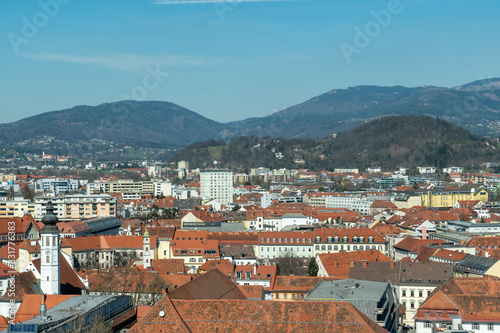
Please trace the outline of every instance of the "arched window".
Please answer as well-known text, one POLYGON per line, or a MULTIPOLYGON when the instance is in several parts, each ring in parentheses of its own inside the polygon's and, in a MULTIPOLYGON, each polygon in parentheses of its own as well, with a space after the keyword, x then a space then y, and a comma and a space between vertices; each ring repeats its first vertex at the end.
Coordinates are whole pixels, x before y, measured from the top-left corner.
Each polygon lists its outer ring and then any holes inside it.
POLYGON ((338 246, 336 244, 334 247, 335 252, 336 251, 338 250, 338 246))
POLYGON ((50 257, 48 254, 46 257, 46 263, 50 263, 50 257))
POLYGON ((328 245, 328 250, 331 251, 332 250, 332 246, 330 245, 328 245))

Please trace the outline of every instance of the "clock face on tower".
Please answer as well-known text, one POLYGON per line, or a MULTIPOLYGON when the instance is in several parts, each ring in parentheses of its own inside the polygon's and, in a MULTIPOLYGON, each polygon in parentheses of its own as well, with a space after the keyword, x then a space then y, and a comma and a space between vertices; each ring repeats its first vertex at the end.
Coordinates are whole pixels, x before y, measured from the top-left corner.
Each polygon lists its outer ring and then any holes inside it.
POLYGON ((45 252, 46 255, 50 255, 51 252, 50 249, 46 249, 45 252))

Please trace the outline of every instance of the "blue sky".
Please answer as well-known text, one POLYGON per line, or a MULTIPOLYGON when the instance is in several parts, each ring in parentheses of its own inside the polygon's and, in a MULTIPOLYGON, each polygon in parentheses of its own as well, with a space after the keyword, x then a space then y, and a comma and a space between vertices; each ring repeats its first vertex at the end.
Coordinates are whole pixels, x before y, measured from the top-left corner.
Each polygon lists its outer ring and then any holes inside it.
POLYGON ((454 86, 483 78, 500 77, 500 2, 494 0, 477 2, 454 0, 369 1, 313 0, 170 4, 171 0, 122 0, 118 1, 70 0, 47 0, 35 1, 1 0, 0 5, 0 116, 0 122, 9 122, 37 114, 84 104, 93 105, 135 97, 144 100, 160 100, 176 103, 212 119, 223 122, 267 115, 333 89, 365 84, 417 86, 421 85, 454 86), (380 22, 373 13, 380 13, 380 22), (152 77, 151 72, 161 73, 152 77))

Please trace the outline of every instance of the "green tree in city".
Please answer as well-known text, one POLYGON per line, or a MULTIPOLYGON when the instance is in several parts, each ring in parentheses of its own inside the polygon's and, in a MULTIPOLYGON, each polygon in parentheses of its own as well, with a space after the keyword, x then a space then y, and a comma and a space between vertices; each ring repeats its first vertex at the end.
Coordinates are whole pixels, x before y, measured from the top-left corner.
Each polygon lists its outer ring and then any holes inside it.
POLYGON ((317 276, 319 268, 317 263, 315 257, 312 257, 309 263, 307 273, 308 276, 317 276))

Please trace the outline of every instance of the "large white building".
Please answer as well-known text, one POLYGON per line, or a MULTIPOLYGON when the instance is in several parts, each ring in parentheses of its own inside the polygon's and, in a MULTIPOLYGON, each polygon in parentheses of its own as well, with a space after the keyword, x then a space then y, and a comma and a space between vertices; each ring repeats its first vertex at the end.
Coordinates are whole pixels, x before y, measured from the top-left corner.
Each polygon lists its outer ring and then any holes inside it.
POLYGON ((224 170, 211 170, 207 171, 200 171, 200 194, 203 199, 213 199, 219 201, 223 205, 227 205, 233 201, 233 175, 232 171, 224 170))

